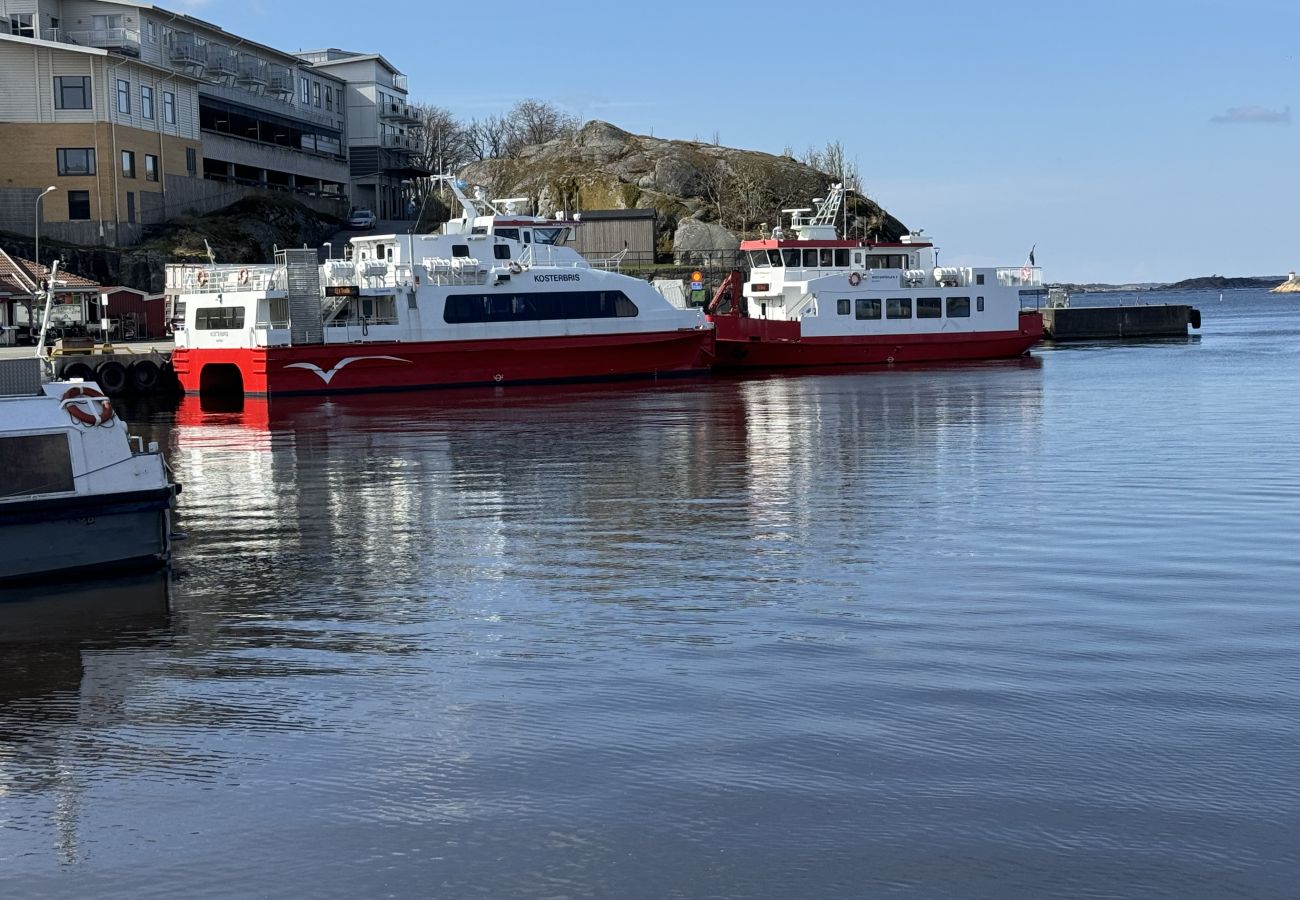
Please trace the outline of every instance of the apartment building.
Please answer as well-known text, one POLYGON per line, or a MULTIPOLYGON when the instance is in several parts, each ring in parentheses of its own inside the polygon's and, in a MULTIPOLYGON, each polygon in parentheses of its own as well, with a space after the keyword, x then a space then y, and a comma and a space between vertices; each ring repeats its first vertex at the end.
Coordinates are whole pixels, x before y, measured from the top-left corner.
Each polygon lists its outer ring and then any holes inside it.
POLYGON ((301 53, 298 58, 311 65, 313 72, 330 75, 345 82, 350 193, 352 205, 372 209, 380 219, 407 219, 412 194, 410 180, 431 174, 414 159, 423 151, 419 112, 408 104, 408 78, 382 56, 331 48, 301 53))
POLYGON ((262 190, 288 191, 319 209, 343 215, 349 178, 346 141, 345 82, 291 55, 239 36, 197 18, 150 4, 107 0, 0 0, 0 228, 30 234, 35 226, 36 199, 50 184, 61 190, 44 197, 41 233, 85 244, 130 244, 140 239, 143 227, 185 213, 210 211, 262 190))

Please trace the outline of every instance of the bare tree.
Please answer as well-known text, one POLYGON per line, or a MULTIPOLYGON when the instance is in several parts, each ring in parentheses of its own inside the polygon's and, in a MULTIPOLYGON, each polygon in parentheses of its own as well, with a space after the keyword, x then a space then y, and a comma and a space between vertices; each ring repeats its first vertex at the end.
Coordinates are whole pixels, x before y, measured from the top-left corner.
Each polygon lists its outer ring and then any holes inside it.
POLYGON ((845 188, 861 194, 862 190, 861 178, 856 162, 848 160, 845 148, 840 141, 828 142, 824 149, 810 148, 802 155, 801 161, 810 167, 829 176, 835 181, 843 184, 845 188))
POLYGON ((411 129, 422 137, 422 150, 414 157, 417 164, 436 173, 443 174, 460 169, 474 158, 467 132, 467 127, 460 122, 445 108, 431 104, 411 104, 411 109, 420 119, 420 124, 411 129))
POLYGON ((553 104, 530 98, 519 102, 504 116, 509 132, 506 142, 506 156, 515 157, 523 147, 545 143, 556 138, 568 136, 576 132, 579 126, 577 118, 561 110, 553 104))
POLYGON ((510 137, 510 124, 503 116, 490 116, 482 120, 472 120, 466 132, 468 154, 472 160, 499 159, 505 156, 510 137))

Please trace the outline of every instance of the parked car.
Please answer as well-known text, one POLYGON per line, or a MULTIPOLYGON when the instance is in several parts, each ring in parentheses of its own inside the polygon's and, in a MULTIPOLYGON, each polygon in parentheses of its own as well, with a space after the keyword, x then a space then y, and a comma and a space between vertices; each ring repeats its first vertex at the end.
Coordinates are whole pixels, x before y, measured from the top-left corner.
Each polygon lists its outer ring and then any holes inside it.
POLYGON ((376 223, 376 218, 373 212, 367 209, 355 209, 348 217, 347 224, 348 228, 363 229, 373 228, 376 223))

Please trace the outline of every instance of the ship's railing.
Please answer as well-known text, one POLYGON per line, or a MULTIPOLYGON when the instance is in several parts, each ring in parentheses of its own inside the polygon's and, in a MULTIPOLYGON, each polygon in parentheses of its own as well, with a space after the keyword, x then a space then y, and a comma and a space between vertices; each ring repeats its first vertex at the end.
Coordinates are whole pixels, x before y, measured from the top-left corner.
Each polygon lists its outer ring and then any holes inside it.
POLYGON ((1018 267, 1000 268, 996 269, 996 277, 999 285, 1010 287, 1017 287, 1028 286, 1039 287, 1043 285, 1041 268, 1028 266, 1018 267))
POLYGON ((409 264, 393 265, 380 260, 357 260, 351 261, 334 259, 327 261, 321 269, 322 294, 328 293, 325 289, 334 286, 352 286, 369 289, 397 288, 412 285, 412 268, 409 264))
MULTIPOLYGON (((597 266, 579 255, 570 248, 563 248, 545 244, 530 244, 525 247, 516 258, 516 262, 525 268, 535 265, 560 268, 596 268, 597 266), (566 251, 560 254, 559 250, 566 251)), ((617 271, 626 252, 626 249, 615 256, 600 262, 616 264, 613 271, 617 271)))
POLYGON ((286 290, 286 276, 283 268, 270 264, 240 265, 232 264, 214 265, 167 265, 166 270, 166 283, 168 290, 177 293, 210 294, 225 292, 276 291, 286 290))

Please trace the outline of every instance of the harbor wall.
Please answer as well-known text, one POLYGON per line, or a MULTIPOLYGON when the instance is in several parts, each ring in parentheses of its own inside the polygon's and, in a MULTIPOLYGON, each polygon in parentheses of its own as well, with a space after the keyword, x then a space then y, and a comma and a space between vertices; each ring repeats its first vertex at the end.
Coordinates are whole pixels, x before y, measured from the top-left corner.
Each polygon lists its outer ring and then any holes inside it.
POLYGON ((1044 322, 1044 338, 1051 340, 1074 340, 1169 336, 1187 336, 1189 326, 1199 327, 1199 311, 1187 305, 1162 305, 1158 306, 1046 308, 1041 310, 1044 322))

